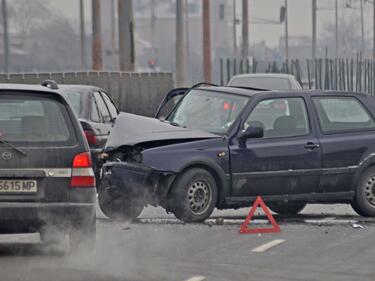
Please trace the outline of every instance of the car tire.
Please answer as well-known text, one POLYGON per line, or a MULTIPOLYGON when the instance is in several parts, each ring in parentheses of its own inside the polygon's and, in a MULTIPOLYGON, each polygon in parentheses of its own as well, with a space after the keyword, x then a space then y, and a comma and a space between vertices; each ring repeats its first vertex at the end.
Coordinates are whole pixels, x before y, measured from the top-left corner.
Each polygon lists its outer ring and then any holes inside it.
POLYGON ((286 202, 280 201, 278 202, 271 202, 267 203, 268 208, 274 212, 283 215, 293 215, 297 214, 303 210, 305 208, 306 204, 305 202, 296 202, 290 201, 286 202))
POLYGON ((360 178, 355 192, 355 197, 351 205, 354 210, 360 215, 366 217, 375 217, 375 167, 372 167, 366 170, 360 178))
POLYGON ((101 188, 99 192, 98 197, 99 206, 102 212, 108 217, 115 220, 122 221, 131 221, 137 218, 142 212, 144 208, 144 204, 141 203, 140 200, 124 197, 126 196, 118 196, 116 197, 112 195, 107 191, 105 189, 101 188))
POLYGON ((182 174, 178 176, 170 192, 168 200, 168 209, 179 219, 185 222, 202 222, 211 215, 216 205, 218 196, 217 185, 215 180, 211 173, 206 170, 199 168, 193 168, 186 171, 182 174))

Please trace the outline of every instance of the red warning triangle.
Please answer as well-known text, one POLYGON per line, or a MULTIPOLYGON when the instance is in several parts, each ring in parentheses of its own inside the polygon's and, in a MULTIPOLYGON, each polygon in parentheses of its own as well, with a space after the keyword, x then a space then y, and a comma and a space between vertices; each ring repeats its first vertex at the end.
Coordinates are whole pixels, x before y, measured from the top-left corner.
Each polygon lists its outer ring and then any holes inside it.
POLYGON ((245 220, 241 226, 239 232, 240 234, 244 234, 265 233, 272 233, 281 232, 281 230, 279 226, 276 222, 270 211, 267 207, 264 202, 260 196, 258 196, 245 220), (257 209, 259 206, 262 208, 268 219, 272 225, 272 227, 266 228, 249 228, 248 226, 257 209))

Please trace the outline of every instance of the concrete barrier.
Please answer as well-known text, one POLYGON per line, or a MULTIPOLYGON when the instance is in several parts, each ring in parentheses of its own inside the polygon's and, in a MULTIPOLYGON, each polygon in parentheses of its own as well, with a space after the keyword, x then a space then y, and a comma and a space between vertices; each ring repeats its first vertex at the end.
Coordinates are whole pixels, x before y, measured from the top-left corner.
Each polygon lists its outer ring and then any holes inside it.
POLYGON ((47 79, 52 79, 61 84, 80 84, 97 86, 103 88, 114 100, 122 112, 123 111, 148 116, 153 116, 159 104, 167 92, 173 88, 173 75, 170 73, 141 73, 119 72, 68 72, 66 73, 32 73, 0 75, 0 83, 38 84, 47 79))

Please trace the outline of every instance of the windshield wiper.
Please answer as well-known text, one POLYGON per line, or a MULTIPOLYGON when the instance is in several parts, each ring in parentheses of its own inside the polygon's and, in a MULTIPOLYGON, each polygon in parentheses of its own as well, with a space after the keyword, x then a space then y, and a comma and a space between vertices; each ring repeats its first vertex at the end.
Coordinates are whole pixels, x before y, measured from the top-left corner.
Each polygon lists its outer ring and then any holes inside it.
POLYGON ((16 151, 24 156, 28 155, 27 154, 27 152, 22 149, 17 147, 11 143, 5 140, 1 139, 0 138, 0 143, 4 144, 10 147, 16 151))
POLYGON ((170 124, 170 125, 178 127, 181 127, 181 125, 176 122, 172 121, 164 120, 160 120, 161 122, 170 124))

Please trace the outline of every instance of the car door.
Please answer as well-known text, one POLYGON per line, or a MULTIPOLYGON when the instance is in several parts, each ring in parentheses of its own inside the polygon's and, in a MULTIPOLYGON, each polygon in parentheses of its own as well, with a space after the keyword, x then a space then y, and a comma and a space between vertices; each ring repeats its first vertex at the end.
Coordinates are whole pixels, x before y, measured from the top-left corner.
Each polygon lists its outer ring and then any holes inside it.
POLYGON ((323 95, 313 96, 312 99, 317 116, 320 130, 319 137, 322 150, 322 166, 323 172, 320 185, 320 192, 345 192, 350 191, 353 185, 354 176, 357 169, 360 164, 366 157, 372 149, 372 144, 375 134, 375 123, 374 118, 366 108, 366 101, 362 100, 355 96, 334 94, 336 95, 323 95))
POLYGON ((299 194, 315 192, 318 188, 321 164, 321 153, 315 127, 311 117, 311 112, 308 101, 305 97, 293 95, 295 96, 262 98, 256 101, 250 114, 244 118, 246 120, 242 126, 243 130, 250 126, 261 127, 265 130, 263 138, 253 139, 247 139, 245 148, 241 146, 235 138, 230 146, 232 181, 232 196, 244 197, 262 195, 274 195, 299 194))

